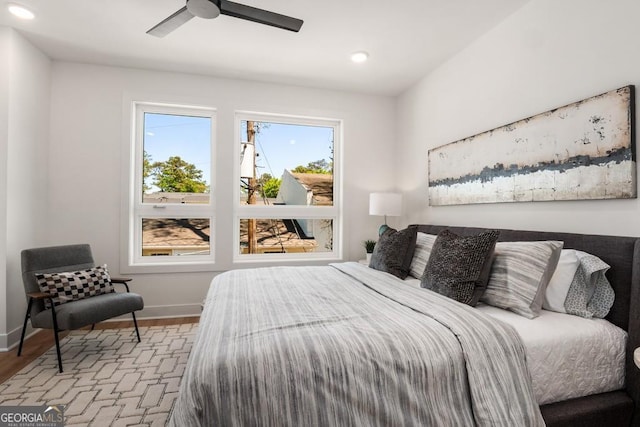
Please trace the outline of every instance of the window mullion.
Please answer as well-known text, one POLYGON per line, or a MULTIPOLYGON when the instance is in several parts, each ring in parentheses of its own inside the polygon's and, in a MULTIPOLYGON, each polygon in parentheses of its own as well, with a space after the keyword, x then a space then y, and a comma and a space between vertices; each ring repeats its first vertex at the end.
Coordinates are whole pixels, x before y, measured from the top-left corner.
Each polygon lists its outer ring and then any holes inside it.
POLYGON ((276 207, 264 206, 241 206, 236 209, 236 215, 240 217, 273 218, 294 217, 315 218, 334 217, 338 215, 338 211, 337 207, 318 207, 296 206, 280 206, 276 207))

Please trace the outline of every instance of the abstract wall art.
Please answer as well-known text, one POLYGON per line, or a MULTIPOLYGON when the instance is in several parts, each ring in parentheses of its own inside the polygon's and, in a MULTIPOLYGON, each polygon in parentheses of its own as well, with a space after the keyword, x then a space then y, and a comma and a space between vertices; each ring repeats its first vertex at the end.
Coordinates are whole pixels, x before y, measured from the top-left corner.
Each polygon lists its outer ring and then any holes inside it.
POLYGON ((626 86, 476 135, 429 150, 428 159, 429 202, 431 206, 483 203, 627 198, 636 198, 636 169, 634 139, 634 86, 626 86))

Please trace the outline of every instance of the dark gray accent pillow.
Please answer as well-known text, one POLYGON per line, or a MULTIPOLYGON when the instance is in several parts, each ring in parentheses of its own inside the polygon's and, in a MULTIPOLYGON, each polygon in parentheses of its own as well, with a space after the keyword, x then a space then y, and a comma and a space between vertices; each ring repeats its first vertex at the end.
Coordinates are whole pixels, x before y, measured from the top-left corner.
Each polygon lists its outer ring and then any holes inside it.
POLYGON ((389 227, 380 237, 376 244, 371 259, 369 267, 374 269, 392 274, 404 280, 408 276, 416 244, 417 231, 417 227, 411 227, 398 231, 389 227))
POLYGON ((493 253, 500 231, 492 230, 477 235, 467 237, 459 236, 447 229, 439 233, 434 245, 421 282, 421 286, 471 306, 475 306, 486 289, 493 260, 493 253))

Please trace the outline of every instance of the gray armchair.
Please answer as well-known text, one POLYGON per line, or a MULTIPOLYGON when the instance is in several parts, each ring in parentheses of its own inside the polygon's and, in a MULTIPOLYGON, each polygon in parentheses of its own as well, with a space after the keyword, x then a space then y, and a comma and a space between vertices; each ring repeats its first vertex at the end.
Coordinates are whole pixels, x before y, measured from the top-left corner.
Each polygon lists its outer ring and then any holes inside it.
POLYGON ((30 318, 33 328, 53 329, 57 352, 59 372, 63 372, 58 331, 77 329, 128 313, 132 315, 138 342, 140 342, 140 336, 134 311, 143 309, 144 305, 142 297, 134 293, 130 293, 127 283, 130 279, 111 277, 111 283, 124 285, 126 292, 114 292, 68 302, 55 306, 53 304, 52 295, 41 291, 36 278, 36 273, 52 273, 82 270, 95 267, 90 246, 86 244, 76 244, 23 250, 21 254, 22 272, 23 283, 28 300, 28 305, 17 356, 21 355, 27 322, 30 318), (51 308, 46 308, 44 302, 48 299, 51 303, 51 308))

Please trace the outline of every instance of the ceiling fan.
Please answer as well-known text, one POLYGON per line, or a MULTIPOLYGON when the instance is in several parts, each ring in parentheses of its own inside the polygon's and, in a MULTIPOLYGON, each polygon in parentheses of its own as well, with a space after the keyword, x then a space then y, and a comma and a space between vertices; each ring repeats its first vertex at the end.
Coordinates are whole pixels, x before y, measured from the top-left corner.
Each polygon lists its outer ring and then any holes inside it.
POLYGON ((298 32, 303 24, 302 20, 261 9, 256 8, 226 0, 187 0, 185 6, 146 32, 157 37, 163 37, 191 19, 195 16, 202 18, 210 19, 215 18, 221 14, 251 21, 287 30, 291 31, 298 32))

